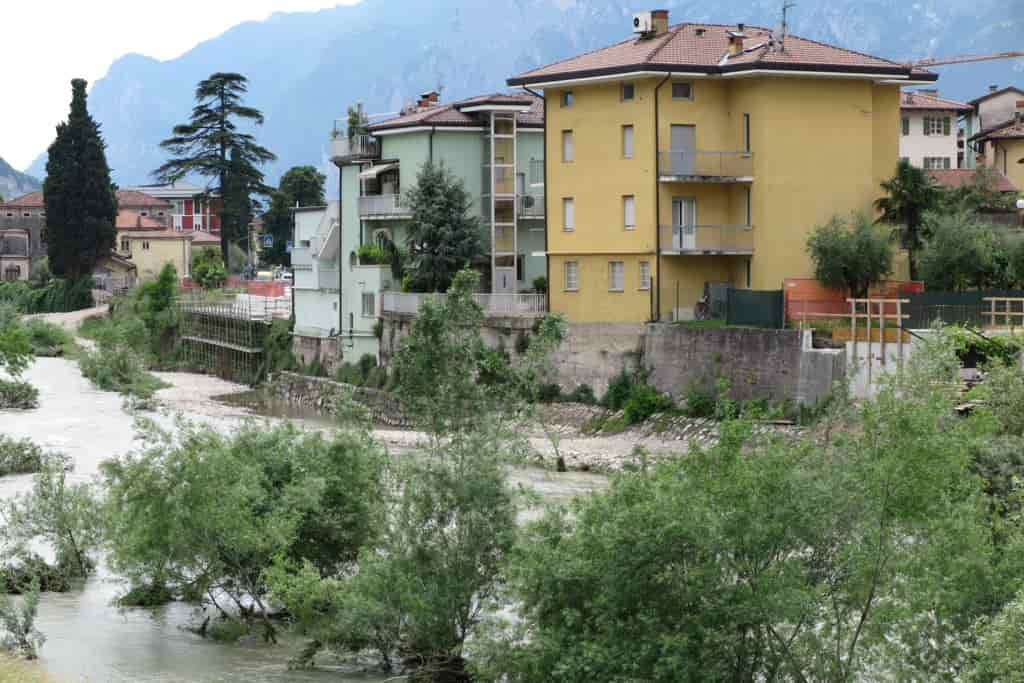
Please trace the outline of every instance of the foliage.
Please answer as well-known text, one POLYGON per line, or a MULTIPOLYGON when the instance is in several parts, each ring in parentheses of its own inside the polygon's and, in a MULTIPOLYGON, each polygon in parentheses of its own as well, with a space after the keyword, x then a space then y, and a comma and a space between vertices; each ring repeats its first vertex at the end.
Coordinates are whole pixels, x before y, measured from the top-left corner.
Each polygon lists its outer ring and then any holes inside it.
POLYGON ((299 166, 289 169, 281 178, 278 188, 271 193, 268 211, 264 214, 264 234, 273 235, 273 247, 261 250, 261 258, 265 263, 278 265, 290 265, 290 256, 286 250, 286 243, 293 238, 293 210, 296 206, 300 207, 321 206, 326 203, 324 191, 325 176, 312 166, 299 166))
POLYGON ((42 469, 46 455, 45 451, 29 439, 17 439, 0 433, 0 477, 18 474, 29 474, 38 472, 42 469))
POLYGON ((43 287, 47 285, 53 277, 49 264, 48 258, 44 256, 37 259, 33 259, 29 277, 29 283, 34 287, 43 287))
POLYGON ((546 293, 548 290, 548 282, 546 276, 538 276, 533 279, 532 283, 534 290, 538 293, 546 293))
POLYGON ((298 364, 292 350, 292 331, 294 324, 294 319, 274 319, 271 323, 269 330, 264 338, 263 347, 267 374, 282 371, 290 371, 296 369, 298 364))
POLYGON ((921 169, 911 165, 908 160, 900 160, 893 177, 881 183, 881 189, 887 194, 875 201, 875 207, 881 214, 878 220, 893 227, 894 234, 898 236, 901 246, 908 251, 911 280, 918 280, 918 255, 928 235, 924 223, 925 214, 936 207, 941 197, 941 191, 931 178, 921 169))
POLYGON ((712 394, 703 390, 700 385, 695 383, 690 386, 687 393, 684 411, 689 417, 698 418, 708 418, 715 416, 717 400, 716 397, 712 394))
POLYGON ((421 167, 415 186, 407 190, 404 197, 412 214, 407 237, 407 244, 410 262, 407 267, 411 291, 430 292, 447 292, 456 273, 484 254, 479 219, 473 212, 473 200, 461 181, 445 165, 428 162, 421 167))
POLYGON ((994 416, 999 422, 1004 432, 1018 436, 1024 436, 1024 373, 1020 371, 1019 359, 1012 359, 1012 364, 999 360, 986 367, 986 376, 984 382, 973 390, 972 395, 985 401, 982 410, 994 416))
POLYGON ((866 296, 870 287, 885 278, 891 271, 893 253, 890 239, 876 229, 865 213, 855 213, 847 220, 834 216, 828 223, 815 227, 807 241, 807 251, 814 265, 816 278, 827 287, 848 291, 856 298, 862 298, 866 296))
POLYGON ((16 320, 9 322, 0 328, 0 369, 15 378, 19 377, 28 366, 31 361, 32 350, 29 331, 16 320))
POLYGON ((78 361, 82 375, 91 381, 93 385, 104 391, 114 391, 136 399, 149 399, 160 389, 168 385, 147 371, 147 358, 127 345, 101 345, 96 350, 84 352, 78 361))
POLYGON ((391 263, 391 256, 388 250, 374 244, 364 243, 358 248, 357 253, 360 265, 384 265, 391 263))
POLYGON ((873 399, 856 408, 845 402, 829 417, 844 428, 825 432, 825 438, 755 441, 747 423, 729 422, 718 445, 634 474, 616 476, 609 491, 577 500, 570 511, 556 510, 529 527, 508 568, 518 623, 498 623, 498 634, 476 662, 483 680, 542 681, 644 680, 649 681, 866 680, 954 680, 967 659, 974 621, 999 609, 1020 584, 1019 533, 992 518, 979 481, 970 474, 970 452, 992 436, 992 421, 982 416, 958 420, 945 387, 954 381, 956 364, 951 345, 939 343, 908 363, 903 385, 889 384, 873 399))
POLYGON ((47 219, 45 240, 47 244, 49 267, 55 275, 73 282, 90 277, 95 263, 108 255, 115 245, 116 234, 115 227, 118 209, 116 196, 105 154, 106 145, 100 133, 100 127, 87 110, 86 80, 73 79, 72 84, 72 99, 68 119, 57 126, 56 138, 49 148, 43 192, 47 219))
POLYGON ((995 186, 995 169, 987 167, 978 167, 975 172, 971 182, 954 188, 943 188, 941 192, 940 206, 943 213, 955 214, 964 212, 991 211, 1015 211, 1015 198, 1012 193, 1004 193, 997 190, 995 186))
POLYGON ((367 132, 368 120, 362 108, 361 103, 356 105, 350 105, 347 109, 347 129, 346 133, 349 141, 352 142, 356 136, 365 135, 367 132))
POLYGON ((376 357, 372 354, 364 354, 356 364, 346 362, 339 366, 335 373, 335 381, 356 386, 367 386, 381 388, 387 383, 387 373, 385 369, 378 366, 376 357))
POLYGON ((265 637, 273 639, 274 629, 267 615, 267 588, 262 575, 276 555, 283 562, 308 563, 319 571, 332 572, 352 561, 359 547, 369 542, 378 528, 382 460, 380 450, 362 433, 338 433, 329 438, 317 433, 304 433, 287 424, 268 429, 249 423, 231 435, 185 424, 174 438, 150 425, 144 431, 144 448, 101 466, 107 489, 109 563, 134 585, 166 587, 171 594, 203 596, 221 611, 225 600, 235 605, 253 604, 255 611, 241 610, 245 620, 262 619, 265 637))
POLYGON ((0 302, 13 303, 22 314, 48 313, 74 311, 92 307, 94 303, 92 296, 92 283, 91 278, 84 277, 72 283, 62 279, 52 279, 42 286, 35 286, 23 281, 0 282, 0 302))
POLYGON ((597 401, 593 388, 588 384, 584 383, 576 386, 573 391, 566 395, 565 399, 570 402, 574 402, 589 405, 595 405, 597 401))
POLYGON ((213 289, 220 288, 227 279, 227 273, 220 255, 214 248, 206 247, 192 257, 192 279, 205 289, 213 289))
POLYGON ((22 600, 17 605, 5 594, 0 593, 0 636, 0 650, 5 650, 26 659, 36 659, 39 648, 44 644, 45 637, 35 626, 39 600, 39 589, 37 584, 23 592, 22 600))
POLYGON ((673 411, 674 405, 670 397, 660 392, 648 383, 649 372, 641 370, 632 372, 623 369, 610 383, 602 401, 603 406, 613 411, 623 410, 623 421, 626 426, 640 423, 655 414, 673 411))
POLYGON ((982 364, 993 363, 1004 363, 1009 364, 1018 361, 1024 348, 1024 339, 1017 335, 997 334, 986 335, 970 327, 957 325, 951 325, 942 328, 942 334, 952 345, 961 362, 972 358, 982 364))
POLYGON ((29 343, 34 356, 55 356, 60 355, 65 347, 73 342, 72 336, 60 326, 40 318, 32 318, 24 322, 24 326, 29 336, 29 343))
POLYGON ((222 248, 225 236, 229 246, 221 262, 227 267, 239 265, 237 258, 238 243, 242 242, 249 247, 253 217, 262 207, 261 202, 253 195, 269 193, 269 189, 264 185, 262 173, 247 159, 243 150, 236 146, 230 149, 227 171, 222 188, 221 211, 222 248))
POLYGON ((1024 669, 1021 665, 1021 653, 1024 649, 1024 591, 1022 591, 993 618, 978 622, 979 640, 972 653, 972 662, 965 678, 969 683, 1024 683, 1024 669))
POLYGON ((0 379, 0 409, 15 409, 26 410, 38 407, 39 392, 34 386, 27 382, 23 381, 0 379))
MULTIPOLYGON (((258 110, 241 104, 248 89, 248 81, 242 74, 218 72, 199 82, 196 88, 194 106, 188 123, 175 125, 171 137, 161 142, 161 147, 169 152, 171 158, 156 170, 155 175, 167 183, 194 174, 215 180, 218 193, 228 203, 236 204, 239 200, 237 192, 267 194, 268 190, 263 183, 263 175, 258 168, 262 164, 276 159, 275 155, 265 148, 257 144, 253 135, 239 131, 237 121, 262 125, 264 117, 258 110)), ((243 226, 226 226, 221 232, 221 256, 224 263, 229 262, 228 244, 231 237, 239 234, 238 228, 243 226)))
POLYGON ((944 291, 962 291, 972 288, 998 287, 1007 284, 1008 268, 1001 243, 994 228, 982 222, 977 215, 964 212, 953 214, 935 212, 926 214, 924 221, 929 237, 920 256, 920 273, 929 289, 944 291))

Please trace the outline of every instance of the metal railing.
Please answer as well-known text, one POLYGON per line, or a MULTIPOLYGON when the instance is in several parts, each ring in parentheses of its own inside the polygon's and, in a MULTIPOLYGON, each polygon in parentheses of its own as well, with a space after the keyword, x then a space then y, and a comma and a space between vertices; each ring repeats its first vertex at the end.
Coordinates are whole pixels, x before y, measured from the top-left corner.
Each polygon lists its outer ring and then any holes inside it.
MULTIPOLYGON (((493 316, 542 316, 546 311, 546 296, 542 294, 527 294, 495 293, 493 294, 475 294, 474 299, 481 307, 486 315, 493 316)), ((428 300, 438 303, 443 301, 446 295, 433 293, 416 293, 382 292, 381 299, 381 311, 400 314, 415 315, 423 302, 428 300)))
POLYGON ((518 198, 518 212, 520 217, 527 218, 543 218, 545 214, 545 197, 544 193, 523 193, 518 198))
POLYGON ((356 135, 350 140, 347 136, 336 129, 332 132, 331 149, 331 160, 361 157, 373 158, 379 156, 379 147, 377 139, 368 135, 356 135))
POLYGON ((672 178, 691 178, 733 180, 753 178, 753 153, 744 151, 680 150, 659 151, 658 167, 660 176, 672 178))
POLYGON ((359 212, 361 217, 411 216, 411 210, 404 204, 403 197, 398 194, 383 194, 379 195, 370 195, 359 197, 359 212))
POLYGON ((214 293, 191 290, 179 293, 176 304, 181 312, 241 320, 260 321, 268 323, 275 319, 287 319, 292 315, 291 294, 286 290, 285 295, 281 297, 272 297, 244 294, 236 294, 214 293))
POLYGON ((321 268, 318 272, 318 282, 320 289, 340 289, 340 271, 337 269, 325 269, 321 268))
POLYGON ((670 225, 659 225, 661 250, 663 254, 753 254, 754 248, 752 227, 748 225, 670 225))

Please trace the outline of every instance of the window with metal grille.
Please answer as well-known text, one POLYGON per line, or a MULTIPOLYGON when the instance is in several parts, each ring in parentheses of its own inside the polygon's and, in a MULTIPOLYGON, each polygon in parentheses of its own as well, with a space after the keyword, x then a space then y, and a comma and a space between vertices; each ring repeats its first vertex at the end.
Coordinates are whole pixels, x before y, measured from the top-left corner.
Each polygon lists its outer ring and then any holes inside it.
POLYGON ((609 261, 609 291, 624 291, 624 262, 620 261, 609 261))

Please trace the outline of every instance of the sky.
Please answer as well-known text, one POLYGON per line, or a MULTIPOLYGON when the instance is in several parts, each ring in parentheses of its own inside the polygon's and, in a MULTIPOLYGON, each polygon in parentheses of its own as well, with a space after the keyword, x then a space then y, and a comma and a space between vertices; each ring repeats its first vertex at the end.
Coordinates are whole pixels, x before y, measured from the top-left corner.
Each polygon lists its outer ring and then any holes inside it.
POLYGON ((354 4, 360 0, 177 0, 168 3, 151 0, 8 0, 0 11, 0 76, 4 95, 0 104, 0 156, 21 171, 53 141, 55 125, 66 117, 70 100, 70 80, 78 76, 91 83, 103 77, 114 60, 127 53, 139 53, 161 60, 172 59, 244 21, 265 19, 275 12, 309 11, 345 4, 354 4))

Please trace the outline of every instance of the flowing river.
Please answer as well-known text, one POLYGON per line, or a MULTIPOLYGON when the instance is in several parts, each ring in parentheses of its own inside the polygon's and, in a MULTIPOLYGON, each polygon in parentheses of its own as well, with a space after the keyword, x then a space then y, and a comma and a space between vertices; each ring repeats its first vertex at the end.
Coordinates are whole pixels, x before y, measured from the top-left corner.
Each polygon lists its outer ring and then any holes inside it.
MULTIPOLYGON (((311 672, 288 671, 287 662, 302 644, 285 637, 277 647, 251 641, 228 645, 205 640, 183 629, 193 614, 193 606, 177 603, 157 610, 119 609, 112 601, 123 586, 101 570, 80 589, 61 594, 43 594, 37 625, 47 639, 40 653, 43 668, 61 682, 272 682, 329 681, 343 683, 382 681, 382 677, 334 669, 311 672)), ((96 475, 100 462, 135 448, 134 417, 123 409, 121 395, 96 390, 80 375, 76 362, 42 357, 29 368, 25 377, 40 390, 40 408, 30 411, 0 411, 0 432, 15 437, 29 437, 42 446, 69 454, 74 463, 73 478, 88 479, 96 475)), ((211 378, 181 374, 161 375, 174 386, 158 394, 169 410, 153 416, 165 427, 174 424, 171 412, 228 431, 255 414, 237 401, 220 402, 211 399, 216 393, 239 388, 211 378)), ((582 473, 553 473, 536 467, 513 470, 511 480, 534 489, 544 502, 561 502, 605 485, 601 475, 582 473)), ((0 500, 31 488, 31 476, 0 477, 0 500)), ((310 416, 296 417, 296 423, 311 429, 327 428, 330 422, 310 416)), ((537 513, 524 510, 524 517, 537 513)), ((276 410, 271 419, 282 417, 276 410)))

